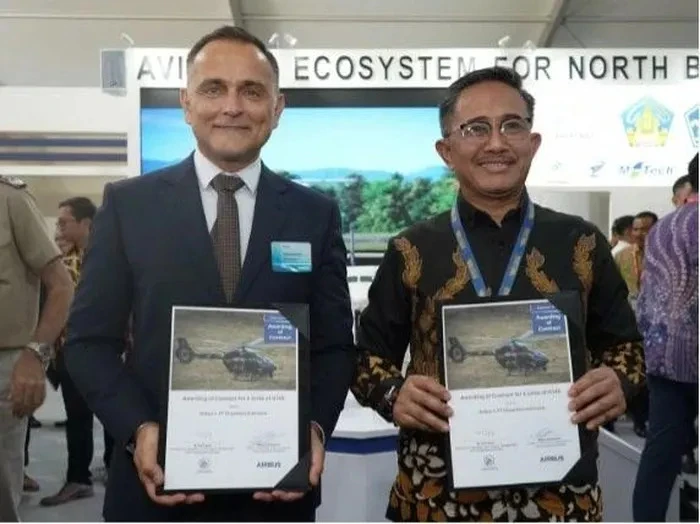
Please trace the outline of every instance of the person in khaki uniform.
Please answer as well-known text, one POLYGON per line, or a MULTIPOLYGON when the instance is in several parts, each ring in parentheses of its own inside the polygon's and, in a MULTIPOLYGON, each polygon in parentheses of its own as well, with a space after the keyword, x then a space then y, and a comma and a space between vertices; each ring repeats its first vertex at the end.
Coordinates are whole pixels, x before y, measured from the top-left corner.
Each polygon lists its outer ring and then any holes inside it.
POLYGON ((22 491, 24 442, 28 416, 41 405, 45 397, 45 367, 51 355, 51 346, 65 325, 73 292, 73 284, 60 256, 60 251, 48 233, 45 222, 25 184, 20 179, 0 176, 0 521, 19 521, 18 507, 22 491), (46 301, 40 317, 38 312, 41 283, 46 286, 46 301))

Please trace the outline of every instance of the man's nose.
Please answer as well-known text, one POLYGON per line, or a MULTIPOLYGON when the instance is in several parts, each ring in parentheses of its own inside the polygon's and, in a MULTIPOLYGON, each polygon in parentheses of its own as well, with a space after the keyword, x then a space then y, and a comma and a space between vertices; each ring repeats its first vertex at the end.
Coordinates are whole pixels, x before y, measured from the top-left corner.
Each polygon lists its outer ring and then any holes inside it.
POLYGON ((488 151, 501 151, 507 148, 507 144, 500 130, 501 129, 497 127, 493 127, 488 137, 484 148, 488 151))
POLYGON ((242 110, 241 96, 237 92, 233 91, 227 94, 223 101, 223 111, 228 114, 239 114, 242 110))

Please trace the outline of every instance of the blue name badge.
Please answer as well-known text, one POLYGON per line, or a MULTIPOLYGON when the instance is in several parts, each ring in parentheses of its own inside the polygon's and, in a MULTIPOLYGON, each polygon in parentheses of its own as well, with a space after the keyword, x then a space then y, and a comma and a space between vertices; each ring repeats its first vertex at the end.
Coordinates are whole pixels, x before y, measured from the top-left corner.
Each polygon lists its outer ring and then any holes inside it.
POLYGON ((305 273, 311 272, 312 268, 311 255, 311 244, 308 242, 272 242, 271 246, 272 272, 282 272, 305 273))

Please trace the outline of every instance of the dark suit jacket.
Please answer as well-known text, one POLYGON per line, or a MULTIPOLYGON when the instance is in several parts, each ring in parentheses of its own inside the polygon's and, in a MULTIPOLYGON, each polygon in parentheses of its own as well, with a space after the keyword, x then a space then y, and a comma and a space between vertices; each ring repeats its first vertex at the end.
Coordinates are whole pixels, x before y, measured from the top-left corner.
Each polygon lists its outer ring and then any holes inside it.
MULTIPOLYGON (((179 164, 152 174, 106 185, 102 207, 97 214, 68 325, 68 341, 64 349, 67 368, 88 403, 117 443, 117 450, 122 449, 143 421, 159 421, 165 410, 169 354, 171 305, 224 306, 226 302, 203 210, 198 182, 191 156, 179 164), (133 311, 133 349, 124 367, 120 361, 128 319, 133 311)), ((309 304, 311 333, 311 418, 322 426, 329 440, 343 406, 355 366, 350 300, 346 276, 346 251, 341 234, 338 204, 321 194, 282 178, 263 166, 257 193, 251 237, 233 305, 240 307, 285 302, 309 304), (271 241, 296 241, 311 242, 313 270, 309 273, 281 273, 271 271, 271 241)), ((108 520, 177 520, 177 516, 150 502, 138 479, 130 454, 115 452, 103 513, 108 520)), ((225 502, 235 512, 237 496, 225 502)))

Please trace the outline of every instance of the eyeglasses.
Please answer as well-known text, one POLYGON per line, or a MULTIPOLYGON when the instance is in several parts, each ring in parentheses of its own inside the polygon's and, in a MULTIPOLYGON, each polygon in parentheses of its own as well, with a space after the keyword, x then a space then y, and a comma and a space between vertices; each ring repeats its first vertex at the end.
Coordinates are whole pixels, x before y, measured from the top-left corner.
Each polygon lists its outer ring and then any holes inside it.
MULTIPOLYGON (((511 118, 503 121, 499 127, 499 133, 507 139, 516 140, 524 139, 530 133, 532 125, 530 118, 511 118)), ((471 141, 480 142, 488 140, 492 133, 493 128, 492 124, 487 121, 475 121, 461 124, 457 129, 463 138, 471 141)))

